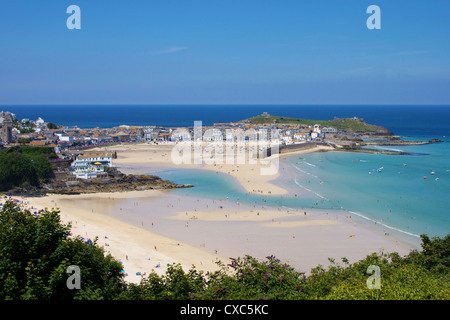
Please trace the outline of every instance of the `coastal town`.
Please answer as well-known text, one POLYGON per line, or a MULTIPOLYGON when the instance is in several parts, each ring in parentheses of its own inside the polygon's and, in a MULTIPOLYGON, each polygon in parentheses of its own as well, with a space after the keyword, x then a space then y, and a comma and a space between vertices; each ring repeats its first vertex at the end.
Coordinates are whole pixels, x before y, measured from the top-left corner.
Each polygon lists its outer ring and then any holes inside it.
MULTIPOLYGON (((189 141, 198 136, 198 127, 163 127, 154 125, 144 126, 122 125, 110 128, 89 128, 67 127, 48 122, 40 117, 34 120, 25 118, 19 120, 14 113, 7 111, 0 111, 0 148, 28 145, 38 147, 52 147, 59 158, 55 159, 57 170, 63 178, 69 184, 79 179, 108 178, 107 169, 114 167, 113 160, 118 155, 113 152, 101 152, 93 153, 87 150, 98 147, 104 147, 127 143, 152 144, 176 143, 189 141)), ((281 152, 292 149, 297 149, 319 144, 330 146, 334 148, 351 150, 362 145, 376 143, 377 139, 382 139, 382 143, 387 144, 392 142, 399 143, 405 142, 396 137, 386 129, 365 124, 364 120, 356 117, 344 120, 360 126, 370 127, 371 132, 357 132, 331 126, 324 126, 319 123, 290 123, 283 118, 272 116, 266 112, 254 118, 232 123, 216 123, 211 126, 200 126, 202 142, 210 143, 225 141, 233 141, 233 135, 242 134, 244 141, 255 140, 263 138, 270 143, 259 148, 259 154, 268 155, 272 136, 267 133, 277 132, 277 146, 281 152)), ((336 117, 334 121, 345 121, 336 117)))
MULTIPOLYGON (((111 128, 90 128, 66 127, 47 122, 40 117, 36 120, 24 119, 17 119, 14 113, 6 111, 0 111, 0 125, 1 129, 0 146, 12 146, 18 144, 28 144, 34 146, 51 146, 57 148, 58 153, 69 150, 80 149, 116 143, 136 142, 141 143, 156 143, 172 141, 181 141, 192 138, 194 134, 194 126, 181 128, 171 127, 162 127, 154 125, 144 126, 136 126, 122 125, 111 128)), ((281 145, 288 145, 309 142, 322 142, 334 144, 338 146, 352 146, 356 145, 348 141, 362 141, 360 134, 334 127, 323 126, 319 123, 312 124, 290 123, 265 123, 259 124, 243 120, 233 123, 216 123, 211 126, 202 126, 203 134, 203 141, 223 141, 229 139, 230 132, 241 131, 248 135, 252 132, 259 135, 265 132, 271 132, 278 130, 281 145)), ((364 120, 354 117, 354 121, 364 123, 364 120)), ((265 111, 261 116, 270 117, 265 111)))
MULTIPOLYGON (((52 146, 62 151, 123 142, 153 142, 182 141, 193 137, 193 127, 180 128, 170 127, 161 127, 153 125, 145 126, 135 126, 123 125, 111 128, 84 128, 59 126, 39 118, 35 120, 25 119, 17 119, 14 113, 3 110, 0 114, 0 127, 2 127, 0 142, 3 146, 18 144, 27 144, 35 146, 52 146), (179 130, 187 130, 188 135, 178 134, 179 130)), ((257 134, 262 129, 271 131, 276 129, 280 130, 281 143, 286 145, 311 141, 322 142, 334 135, 338 134, 338 129, 331 127, 323 127, 319 124, 312 125, 292 124, 256 124, 241 122, 235 123, 216 123, 212 126, 201 126, 204 133, 203 141, 217 141, 226 140, 226 130, 255 130, 257 134)))

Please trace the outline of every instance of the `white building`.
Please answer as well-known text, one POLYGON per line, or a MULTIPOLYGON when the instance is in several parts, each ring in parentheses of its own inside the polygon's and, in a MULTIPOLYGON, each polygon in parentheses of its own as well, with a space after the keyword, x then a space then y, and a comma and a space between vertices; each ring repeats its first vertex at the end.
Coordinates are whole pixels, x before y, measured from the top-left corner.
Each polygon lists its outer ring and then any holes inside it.
POLYGON ((307 139, 307 135, 303 133, 298 133, 294 134, 294 140, 297 141, 306 141, 307 139))
POLYGON ((191 141, 192 139, 191 134, 187 128, 178 128, 172 132, 172 140, 177 141, 191 141))
POLYGON ((56 133, 56 134, 61 142, 64 142, 73 143, 74 139, 75 138, 71 135, 69 135, 62 133, 56 133))
POLYGON ((45 124, 45 121, 41 118, 40 117, 36 120, 35 124, 36 122, 36 125, 41 126, 45 124))
POLYGON ((223 134, 221 130, 214 128, 210 129, 207 129, 204 134, 203 137, 203 141, 209 141, 207 142, 214 141, 222 141, 223 139, 223 134))
POLYGON ((318 134, 322 133, 321 132, 321 126, 319 124, 315 124, 313 129, 313 133, 314 132, 318 134))
POLYGON ((291 135, 284 135, 283 138, 284 143, 287 144, 292 144, 293 142, 293 136, 291 135))
POLYGON ((322 133, 336 133, 339 131, 336 128, 332 127, 325 127, 323 128, 322 129, 322 133))
POLYGON ((70 170, 77 178, 86 179, 90 179, 99 177, 106 176, 105 167, 111 167, 113 166, 111 153, 98 153, 100 154, 79 155, 76 159, 72 164, 70 170))

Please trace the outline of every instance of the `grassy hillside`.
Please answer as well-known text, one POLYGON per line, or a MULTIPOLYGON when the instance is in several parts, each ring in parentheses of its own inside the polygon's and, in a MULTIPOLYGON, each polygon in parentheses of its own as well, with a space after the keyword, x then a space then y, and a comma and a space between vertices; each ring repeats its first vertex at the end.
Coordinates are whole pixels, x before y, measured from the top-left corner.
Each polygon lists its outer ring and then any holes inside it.
POLYGON ((358 119, 348 118, 343 118, 331 120, 316 120, 293 118, 269 115, 260 115, 241 121, 242 122, 256 124, 296 124, 308 126, 311 125, 319 124, 324 127, 334 127, 341 130, 346 130, 356 132, 387 132, 387 129, 379 126, 373 125, 368 124, 363 121, 358 119))

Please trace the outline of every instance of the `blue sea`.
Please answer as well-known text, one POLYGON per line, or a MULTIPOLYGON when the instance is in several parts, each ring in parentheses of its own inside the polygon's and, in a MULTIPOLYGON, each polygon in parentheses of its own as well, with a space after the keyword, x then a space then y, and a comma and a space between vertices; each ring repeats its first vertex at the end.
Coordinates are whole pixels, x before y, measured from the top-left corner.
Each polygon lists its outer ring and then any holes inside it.
POLYGON ((433 138, 442 139, 442 143, 413 146, 391 146, 382 148, 408 151, 410 155, 391 155, 333 152, 308 154, 300 157, 290 156, 285 161, 289 168, 286 182, 291 190, 308 195, 304 197, 285 197, 249 195, 228 176, 200 170, 173 170, 160 172, 160 176, 179 183, 192 183, 195 188, 176 192, 187 192, 210 198, 228 198, 236 201, 262 203, 269 205, 289 207, 337 209, 377 224, 387 232, 399 232, 415 237, 421 234, 432 236, 446 236, 450 228, 450 106, 411 106, 301 105, 187 105, 183 106, 169 105, 111 105, 88 105, 42 106, 4 106, 0 109, 14 112, 19 119, 26 118, 34 120, 41 116, 45 121, 67 126, 90 127, 111 127, 121 125, 156 125, 169 127, 180 126, 193 126, 194 121, 201 120, 205 126, 223 122, 234 122, 266 112, 274 115, 312 119, 332 119, 336 117, 361 117, 368 123, 382 126, 405 139, 427 141, 433 138))

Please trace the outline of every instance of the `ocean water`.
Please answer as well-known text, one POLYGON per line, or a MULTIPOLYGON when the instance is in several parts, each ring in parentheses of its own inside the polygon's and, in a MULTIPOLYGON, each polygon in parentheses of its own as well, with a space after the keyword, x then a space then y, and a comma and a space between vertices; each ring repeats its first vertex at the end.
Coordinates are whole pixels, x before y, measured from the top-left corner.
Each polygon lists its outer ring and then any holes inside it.
POLYGON ((423 233, 433 236, 444 236, 450 232, 450 106, 323 106, 229 105, 173 106, 169 105, 135 106, 4 106, 0 108, 14 112, 18 118, 36 119, 40 115, 44 120, 67 126, 92 127, 110 127, 125 124, 134 125, 192 126, 195 120, 201 120, 205 126, 220 122, 233 122, 266 112, 276 115, 313 119, 332 119, 336 117, 363 117, 367 123, 383 126, 406 139, 426 141, 433 138, 439 138, 445 142, 418 146, 392 146, 379 148, 407 151, 411 155, 391 155, 333 152, 309 154, 300 157, 292 156, 285 160, 289 168, 286 182, 291 190, 299 193, 299 197, 260 196, 247 194, 230 176, 202 170, 172 170, 160 172, 160 176, 178 183, 192 183, 194 188, 174 191, 181 193, 185 192, 195 196, 282 207, 339 209, 382 226, 388 232, 396 231, 416 236, 423 233))
POLYGON ((386 226, 387 229, 395 229, 418 235, 425 233, 431 236, 444 236, 450 232, 450 201, 449 197, 450 185, 450 153, 449 142, 420 146, 397 147, 398 149, 414 153, 411 155, 391 155, 336 152, 320 153, 305 155, 301 160, 294 157, 289 158, 289 162, 300 172, 294 179, 300 188, 306 188, 327 199, 327 205, 341 208, 354 214, 361 215, 386 226))

